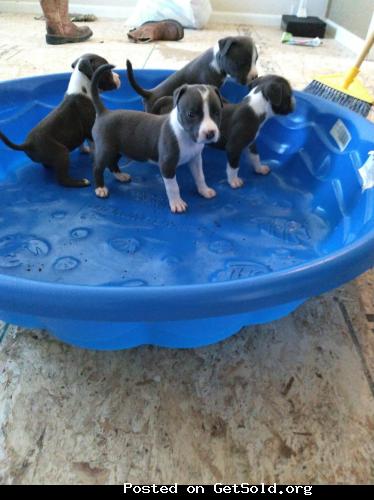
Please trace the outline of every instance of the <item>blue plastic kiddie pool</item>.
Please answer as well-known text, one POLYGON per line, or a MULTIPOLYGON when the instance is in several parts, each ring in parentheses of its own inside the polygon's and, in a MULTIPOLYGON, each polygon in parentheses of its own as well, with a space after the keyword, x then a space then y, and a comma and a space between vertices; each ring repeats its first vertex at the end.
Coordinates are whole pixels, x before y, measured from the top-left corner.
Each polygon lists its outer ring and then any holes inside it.
MULTIPOLYGON (((267 322, 288 314, 309 298, 340 285, 370 268, 374 262, 374 188, 362 179, 361 169, 374 147, 374 124, 345 109, 316 97, 296 91, 297 107, 292 115, 272 119, 264 126, 257 142, 263 162, 271 166, 273 172, 265 177, 254 174, 244 159, 240 169, 246 185, 240 190, 231 189, 225 179, 226 156, 224 152, 205 147, 204 160, 207 183, 217 191, 217 198, 208 201, 197 194, 188 167, 179 167, 178 178, 182 195, 190 207, 184 215, 170 213, 160 173, 155 165, 132 163, 125 167, 134 180, 128 184, 120 184, 106 172, 110 198, 102 200, 95 197, 93 188, 71 189, 57 185, 51 172, 0 143, 0 319, 27 327, 46 328, 63 341, 79 346, 96 349, 121 349, 146 344, 174 347, 195 347, 216 342, 235 333, 244 325, 267 322)), ((22 142, 28 131, 61 100, 68 84, 69 74, 61 74, 0 83, 0 129, 16 142, 22 142)), ((132 92, 122 72, 122 89, 102 95, 108 107, 141 109, 140 99, 132 92)), ((73 175, 92 179, 91 158, 78 152, 72 153, 73 175)), ((167 76, 169 71, 137 71, 137 78, 144 87, 152 87, 167 76)), ((223 94, 233 102, 241 99, 246 90, 229 81, 223 88, 223 94)))

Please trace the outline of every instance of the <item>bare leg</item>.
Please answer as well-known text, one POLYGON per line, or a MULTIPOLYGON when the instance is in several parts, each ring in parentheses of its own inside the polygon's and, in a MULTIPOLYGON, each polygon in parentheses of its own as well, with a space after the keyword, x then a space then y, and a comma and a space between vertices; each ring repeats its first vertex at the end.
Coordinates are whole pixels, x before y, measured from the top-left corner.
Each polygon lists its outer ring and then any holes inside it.
POLYGON ((200 154, 190 161, 189 166, 197 187, 197 189, 200 195, 206 198, 212 198, 216 196, 215 190, 207 186, 203 170, 202 163, 202 158, 200 154))

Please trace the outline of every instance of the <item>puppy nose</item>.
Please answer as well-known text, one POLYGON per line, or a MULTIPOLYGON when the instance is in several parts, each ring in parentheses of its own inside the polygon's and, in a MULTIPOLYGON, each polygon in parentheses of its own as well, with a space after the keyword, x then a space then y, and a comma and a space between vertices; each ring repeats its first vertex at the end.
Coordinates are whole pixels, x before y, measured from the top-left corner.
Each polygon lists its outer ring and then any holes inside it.
POLYGON ((209 140, 213 139, 215 135, 215 131, 213 130, 208 130, 210 131, 206 132, 206 139, 209 140))

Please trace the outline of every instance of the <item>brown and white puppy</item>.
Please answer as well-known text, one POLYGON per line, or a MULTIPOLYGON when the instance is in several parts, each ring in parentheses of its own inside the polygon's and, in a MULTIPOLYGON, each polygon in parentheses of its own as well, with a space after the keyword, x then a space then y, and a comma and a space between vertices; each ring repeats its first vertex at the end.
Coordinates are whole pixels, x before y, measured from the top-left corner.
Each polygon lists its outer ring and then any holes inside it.
POLYGON ((127 182, 131 179, 129 175, 120 171, 118 161, 122 154, 135 161, 156 163, 159 165, 172 213, 183 212, 187 209, 187 205, 181 197, 176 177, 176 169, 180 165, 188 162, 199 193, 204 198, 211 198, 216 195, 215 191, 207 186, 203 172, 201 155, 204 145, 218 140, 222 106, 220 94, 216 87, 204 85, 183 85, 174 91, 174 106, 171 113, 162 116, 134 110, 120 110, 110 111, 104 107, 97 90, 97 83, 104 72, 113 68, 110 64, 96 70, 92 82, 91 91, 96 113, 96 119, 92 133, 95 144, 94 174, 96 187, 95 192, 98 197, 106 198, 109 193, 104 183, 104 170, 108 167, 120 182, 127 182))
POLYGON ((256 148, 255 140, 261 128, 268 119, 275 115, 287 115, 295 109, 295 102, 290 84, 285 78, 275 75, 266 75, 252 82, 249 93, 239 104, 224 103, 220 128, 220 138, 212 147, 226 150, 228 159, 227 170, 227 180, 232 188, 240 188, 243 184, 243 180, 238 176, 240 156, 244 150, 248 155, 256 173, 267 175, 270 171, 269 167, 261 164, 259 155, 256 148))
POLYGON ((234 78, 239 84, 244 85, 249 83, 258 76, 256 65, 258 54, 256 47, 252 39, 247 36, 231 36, 219 40, 215 47, 209 49, 182 68, 172 74, 153 89, 146 90, 137 83, 134 76, 131 62, 127 60, 127 75, 131 85, 137 93, 143 97, 144 108, 146 112, 161 114, 156 111, 152 108, 161 104, 156 102, 165 97, 173 95, 174 90, 184 84, 204 84, 213 85, 219 88, 228 76, 234 78))
MULTIPOLYGON (((8 147, 26 153, 32 161, 54 168, 57 180, 61 185, 69 187, 84 187, 90 184, 87 179, 75 179, 69 176, 69 168, 70 162, 69 153, 83 144, 85 140, 92 140, 91 134, 95 119, 95 110, 92 102, 91 91, 91 79, 96 69, 107 63, 106 59, 95 54, 85 54, 72 63, 73 70, 65 96, 61 104, 36 125, 28 134, 23 144, 15 144, 0 132, 0 138, 8 147)), ((120 87, 120 79, 116 73, 106 72, 100 82, 100 90, 105 91, 113 90, 120 87)))

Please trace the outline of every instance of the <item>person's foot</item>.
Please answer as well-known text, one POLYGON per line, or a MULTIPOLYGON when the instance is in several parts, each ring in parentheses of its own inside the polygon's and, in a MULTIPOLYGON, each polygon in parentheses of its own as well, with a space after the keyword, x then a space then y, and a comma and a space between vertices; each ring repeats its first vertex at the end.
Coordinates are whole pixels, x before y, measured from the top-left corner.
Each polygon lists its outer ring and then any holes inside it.
POLYGON ((47 44, 51 44, 55 45, 59 44, 72 43, 82 42, 90 38, 93 34, 91 30, 88 26, 79 27, 71 22, 67 23, 51 24, 47 22, 47 29, 46 40, 47 44))
POLYGON ((82 42, 91 37, 93 33, 88 26, 79 27, 70 21, 68 10, 68 0, 40 0, 40 4, 42 8, 46 21, 47 34, 46 35, 46 42, 53 45, 60 44, 82 42))

